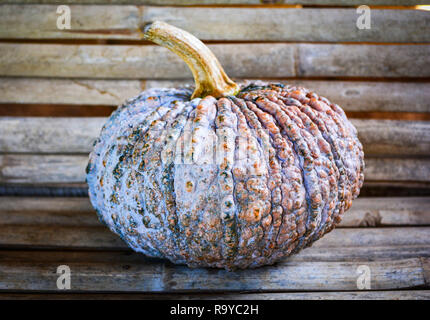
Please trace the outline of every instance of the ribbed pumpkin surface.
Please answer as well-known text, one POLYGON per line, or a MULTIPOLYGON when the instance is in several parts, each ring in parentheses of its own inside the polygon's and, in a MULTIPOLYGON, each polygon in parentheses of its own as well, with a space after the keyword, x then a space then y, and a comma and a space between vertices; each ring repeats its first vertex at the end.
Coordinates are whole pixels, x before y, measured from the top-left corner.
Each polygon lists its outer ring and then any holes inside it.
POLYGON ((91 201, 102 221, 132 248, 149 256, 167 258, 175 263, 185 263, 190 266, 207 266, 231 269, 253 267, 270 264, 307 246, 334 228, 359 192, 362 185, 364 164, 362 146, 357 137, 357 132, 340 107, 304 88, 264 83, 254 83, 242 88, 238 96, 216 99, 211 96, 190 100, 192 89, 154 89, 146 91, 117 109, 105 125, 90 157, 87 179, 91 201))

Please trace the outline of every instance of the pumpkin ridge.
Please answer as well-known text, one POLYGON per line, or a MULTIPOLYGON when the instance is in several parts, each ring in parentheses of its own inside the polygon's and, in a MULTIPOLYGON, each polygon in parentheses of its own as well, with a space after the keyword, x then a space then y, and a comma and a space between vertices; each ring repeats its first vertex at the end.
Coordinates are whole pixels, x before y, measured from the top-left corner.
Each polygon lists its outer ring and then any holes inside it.
MULTIPOLYGON (((162 183, 160 176, 160 172, 162 168, 161 153, 164 147, 164 143, 167 133, 166 128, 170 128, 172 124, 183 114, 187 112, 186 103, 177 101, 167 114, 159 120, 157 129, 148 131, 154 133, 152 137, 147 137, 148 133, 142 136, 142 149, 138 148, 135 157, 150 159, 145 165, 144 169, 139 171, 136 166, 136 171, 140 172, 142 183, 137 184, 137 196, 148 195, 152 195, 143 199, 145 210, 145 214, 141 219, 156 217, 160 224, 154 228, 145 228, 149 231, 153 229, 154 237, 151 239, 156 243, 157 247, 163 247, 162 255, 179 259, 179 252, 171 232, 167 218, 167 212, 161 187, 162 183)), ((128 203, 132 201, 125 201, 128 203)))
POLYGON ((316 159, 317 164, 316 169, 317 176, 321 184, 320 186, 322 198, 321 200, 323 205, 321 212, 318 216, 319 221, 310 217, 307 222, 307 225, 316 221, 316 224, 312 231, 312 233, 308 235, 304 242, 306 242, 317 232, 319 227, 325 223, 325 218, 330 214, 330 204, 335 201, 336 201, 337 197, 336 193, 331 190, 336 189, 337 193, 337 185, 330 182, 332 180, 327 178, 330 174, 335 167, 336 165, 331 160, 333 157, 331 150, 324 150, 324 146, 320 146, 319 140, 323 139, 322 134, 318 127, 311 118, 301 111, 300 107, 293 105, 287 107, 283 101, 280 98, 277 103, 281 105, 281 109, 288 110, 300 118, 301 122, 304 126, 304 127, 313 139, 312 143, 314 148, 313 152, 317 153, 318 157, 316 159))
MULTIPOLYGON (((313 122, 317 125, 324 139, 330 147, 333 157, 333 159, 337 173, 337 179, 338 183, 337 190, 338 195, 337 198, 336 205, 331 215, 327 217, 326 227, 328 227, 335 224, 335 218, 338 214, 341 209, 342 204, 342 192, 346 187, 346 181, 347 177, 343 168, 343 160, 340 155, 340 151, 335 141, 338 139, 333 139, 333 137, 337 137, 337 133, 333 131, 333 126, 330 125, 331 121, 329 120, 323 112, 320 112, 312 107, 306 103, 302 103, 300 108, 307 116, 311 118, 313 122), (342 165, 338 164, 342 162, 342 165)), ((326 230, 319 230, 318 234, 322 232, 322 233, 326 233, 326 230)))
POLYGON ((237 253, 238 241, 237 228, 238 230, 237 219, 237 212, 235 194, 235 183, 232 171, 235 158, 235 145, 237 130, 237 117, 232 111, 230 99, 222 98, 217 101, 217 111, 215 123, 217 136, 216 161, 218 168, 218 181, 220 197, 221 221, 223 226, 222 249, 222 259, 225 260, 229 268, 234 264, 234 260, 237 253))
POLYGON ((163 169, 161 177, 162 180, 161 189, 164 196, 164 203, 166 207, 166 213, 169 227, 172 231, 175 245, 178 251, 178 256, 180 256, 177 262, 186 263, 184 252, 184 250, 180 245, 180 225, 178 222, 178 218, 176 210, 176 195, 174 187, 174 176, 176 153, 176 144, 183 131, 185 125, 189 118, 190 113, 194 107, 189 103, 185 109, 185 111, 180 114, 176 120, 175 120, 161 155, 162 159, 163 169))
MULTIPOLYGON (((266 164, 270 163, 267 161, 268 157, 265 146, 262 145, 262 138, 257 126, 258 119, 256 123, 252 121, 252 112, 248 109, 244 100, 239 98, 232 98, 235 104, 241 111, 250 129, 251 133, 255 139, 259 148, 259 152, 264 155, 259 157, 263 159, 266 164)), ((269 221, 269 225, 272 219, 271 212, 272 209, 271 202, 266 196, 263 207, 265 208, 264 212, 261 217, 258 223, 262 231, 262 235, 260 240, 257 244, 259 256, 255 258, 251 265, 252 266, 260 265, 260 260, 264 260, 265 252, 265 247, 267 235, 266 226, 265 228, 266 221, 269 221)), ((269 186, 269 179, 271 170, 270 165, 266 165, 267 173, 262 180, 263 180, 265 189, 268 191, 271 200, 272 195, 269 186)))
POLYGON ((308 206, 311 210, 305 223, 307 229, 303 238, 302 239, 302 244, 306 244, 308 240, 315 231, 322 216, 327 199, 323 191, 323 186, 327 184, 327 181, 320 179, 318 172, 321 154, 317 148, 317 145, 315 137, 308 129, 299 113, 295 112, 295 106, 293 106, 286 108, 279 99, 276 103, 279 107, 291 120, 298 127, 301 134, 300 135, 305 143, 309 152, 309 157, 312 168, 303 171, 309 171, 309 175, 310 179, 306 179, 304 181, 307 186, 307 190, 309 197, 308 206), (310 194, 309 189, 314 190, 314 192, 310 194), (309 186, 309 180, 312 182, 312 186, 309 186), (317 203, 317 209, 315 208, 315 203, 317 203))
MULTIPOLYGON (((104 168, 102 173, 102 177, 105 184, 111 181, 114 182, 109 187, 104 189, 106 191, 110 190, 113 192, 109 194, 104 193, 104 201, 108 201, 108 206, 111 205, 108 210, 111 214, 110 221, 107 223, 112 226, 111 230, 120 235, 120 237, 125 238, 121 230, 121 221, 118 220, 118 207, 119 202, 117 198, 120 193, 116 192, 114 187, 116 180, 115 175, 111 174, 115 171, 119 177, 120 172, 115 169, 119 163, 118 161, 120 154, 118 151, 119 145, 114 143, 120 138, 127 135, 132 129, 127 126, 127 130, 119 132, 119 129, 113 136, 111 146, 108 151, 104 156, 101 164, 104 168), (111 198, 114 197, 115 201, 112 203, 111 198), (107 165, 103 166, 103 161, 107 165), (111 176, 115 181, 112 181, 111 176)), ((151 115, 148 120, 154 120, 160 118, 160 113, 158 110, 162 109, 162 111, 168 113, 168 108, 161 106, 149 114, 151 115)), ((156 246, 151 246, 150 251, 152 256, 159 256, 160 253, 156 246)), ((147 131, 149 127, 150 122, 147 122, 148 126, 143 130, 147 131)), ((131 117, 129 123, 133 123, 134 117, 131 117)), ((133 130, 139 130, 140 125, 133 130)), ((140 118, 137 113, 135 117, 140 118)))
MULTIPOLYGON (((287 163, 286 155, 285 153, 289 146, 283 136, 282 136, 273 116, 265 112, 252 102, 250 101, 245 101, 250 111, 254 113, 261 126, 269 132, 269 143, 274 153, 273 160, 278 172, 275 176, 274 181, 271 182, 274 186, 275 199, 280 198, 274 201, 276 211, 272 210, 272 217, 276 212, 276 217, 273 218, 272 225, 275 229, 270 240, 273 246, 272 250, 269 250, 268 254, 271 258, 278 247, 278 240, 281 229, 287 214, 288 214, 287 203, 283 204, 283 199, 287 200, 287 198, 282 196, 282 189, 286 189, 291 184, 286 180, 287 178, 284 173, 284 168, 287 163), (280 162, 276 161, 279 159, 280 162)), ((289 233, 285 239, 292 239, 295 237, 289 233)), ((290 157, 292 149, 289 149, 290 157)))
POLYGON ((310 232, 309 227, 306 223, 308 220, 309 215, 318 214, 318 210, 319 206, 317 201, 313 202, 312 200, 312 196, 319 191, 310 183, 315 180, 315 173, 307 140, 299 133, 300 129, 292 120, 290 116, 282 110, 278 104, 272 102, 266 98, 261 97, 256 100, 257 106, 263 109, 263 110, 272 114, 277 122, 279 127, 283 129, 284 134, 292 143, 294 151, 298 160, 298 165, 301 170, 303 186, 305 190, 305 197, 306 201, 303 203, 307 214, 303 221, 304 227, 303 234, 299 238, 299 243, 296 247, 300 247, 308 233, 310 232), (317 208, 313 208, 314 205, 317 208))
POLYGON ((261 225, 261 220, 267 210, 265 205, 264 194, 259 192, 261 184, 267 186, 267 175, 265 163, 261 161, 261 147, 257 138, 249 127, 245 116, 239 106, 232 102, 232 111, 238 116, 238 138, 236 142, 237 148, 234 174, 239 182, 236 189, 237 193, 237 198, 241 208, 239 212, 239 220, 241 228, 241 232, 239 238, 239 250, 236 262, 239 267, 245 268, 255 262, 255 260, 261 257, 260 243, 264 234, 264 230, 261 225))
MULTIPOLYGON (((175 235, 175 242, 178 247, 181 258, 186 262, 188 257, 189 257, 187 244, 184 238, 185 230, 181 220, 182 219, 179 215, 179 210, 176 202, 177 194, 175 188, 175 180, 177 165, 183 163, 183 156, 184 148, 182 140, 186 130, 186 127, 194 113, 193 111, 196 106, 196 99, 190 102, 190 108, 176 128, 175 134, 172 138, 171 145, 171 158, 166 158, 166 162, 172 161, 172 164, 166 173, 167 177, 166 184, 168 189, 172 191, 172 193, 168 195, 168 199, 166 200, 166 204, 171 202, 170 209, 174 210, 172 223, 174 223, 176 232, 175 235), (179 146, 179 155, 177 152, 179 146)), ((169 152, 168 148, 166 152, 169 152)))
MULTIPOLYGON (((338 160, 336 163, 343 178, 339 180, 343 183, 343 188, 339 188, 341 192, 339 204, 339 210, 335 212, 333 219, 335 224, 339 223, 343 215, 344 211, 348 209, 347 204, 352 198, 352 192, 351 188, 355 181, 351 181, 350 176, 348 173, 349 169, 347 165, 346 158, 349 158, 348 153, 343 151, 341 144, 347 138, 351 140, 350 131, 342 125, 342 121, 338 121, 339 114, 332 112, 326 115, 324 112, 317 109, 315 104, 311 99, 310 107, 318 113, 320 117, 324 119, 325 125, 329 130, 330 134, 327 135, 332 142, 332 146, 335 146, 335 149, 338 156, 338 160), (337 139, 332 138, 337 136, 337 139)), ((328 105, 325 109, 323 105, 319 105, 319 107, 329 111, 331 110, 328 105)), ((327 225, 327 229, 329 230, 334 227, 327 225)))
POLYGON ((257 135, 261 147, 266 153, 264 157, 266 162, 268 163, 268 176, 266 186, 270 193, 271 202, 267 205, 270 209, 267 215, 262 218, 263 231, 263 235, 261 243, 261 256, 266 258, 270 256, 275 246, 273 234, 275 233, 274 228, 275 228, 274 223, 276 222, 273 216, 275 212, 281 211, 281 214, 277 218, 279 219, 282 214, 282 207, 280 205, 281 199, 276 200, 276 191, 279 199, 280 190, 279 186, 282 182, 279 180, 280 172, 280 166, 276 159, 276 153, 272 144, 270 135, 265 132, 263 126, 258 117, 248 106, 249 101, 245 101, 239 98, 233 98, 236 104, 240 107, 246 118, 248 123, 253 127, 257 135))
MULTIPOLYGON (((277 156, 281 162, 282 172, 281 197, 282 214, 278 231, 275 237, 275 246, 274 250, 279 248, 281 243, 288 243, 294 240, 295 236, 287 231, 291 224, 286 222, 285 219, 292 216, 293 204, 291 197, 291 189, 287 188, 294 182, 294 178, 288 177, 293 180, 290 182, 286 180, 285 169, 288 167, 290 173, 293 173, 293 168, 296 168, 296 161, 294 160, 296 156, 295 152, 292 146, 292 142, 282 135, 276 120, 270 113, 265 111, 256 104, 248 100, 249 95, 247 94, 245 98, 249 107, 257 116, 259 120, 272 136, 271 144, 275 146, 277 151, 277 156), (280 238, 281 233, 282 233, 282 237, 280 238), (291 161, 291 157, 294 159, 291 161), (282 227, 288 227, 285 229, 282 227)), ((272 252, 272 256, 279 257, 283 255, 280 251, 272 252)), ((301 182, 302 174, 299 170, 299 178, 301 182)), ((295 218, 301 217, 296 213, 295 218)), ((272 257, 270 261, 276 260, 272 257)), ((300 187, 304 186, 300 183, 300 187)))
MULTIPOLYGON (((157 146, 154 142, 158 139, 170 118, 180 112, 183 107, 178 104, 174 104, 174 106, 158 119, 149 122, 149 126, 143 131, 139 125, 131 132, 127 131, 124 137, 127 143, 124 148, 118 147, 117 153, 121 154, 117 164, 118 176, 114 178, 116 181, 113 187, 114 194, 122 194, 123 196, 118 206, 122 206, 122 210, 129 213, 126 219, 133 219, 132 212, 137 214, 133 223, 128 223, 129 227, 125 228, 127 236, 132 237, 127 243, 133 247, 139 248, 136 242, 138 238, 137 226, 140 225, 135 220, 149 218, 151 221, 146 229, 147 234, 153 235, 146 241, 151 242, 157 253, 157 257, 163 254, 159 249, 164 241, 160 239, 160 230, 164 230, 163 214, 158 211, 159 206, 153 204, 157 195, 157 185, 152 179, 153 173, 150 168, 155 164, 155 160, 152 155, 157 146), (141 190, 146 190, 145 196, 151 195, 141 202, 132 195, 134 186, 141 190), (139 170, 140 163, 135 161, 138 154, 142 156, 150 157, 152 161, 145 165, 145 170, 139 170), (135 212, 140 212, 141 205, 137 204, 136 208, 132 210, 131 203, 143 202, 144 210, 143 216, 135 212), (130 179, 134 171, 135 176, 134 179, 130 179), (121 193, 120 190, 126 190, 126 192, 121 193), (139 182, 135 184, 133 180, 139 182), (153 185, 148 188, 151 183, 153 185)), ((143 195, 141 191, 138 194, 143 195)))
POLYGON ((198 105, 192 112, 184 134, 181 138, 187 144, 184 150, 184 164, 175 169, 179 176, 175 176, 175 188, 180 194, 176 197, 181 199, 181 204, 186 203, 186 199, 193 197, 194 201, 189 209, 178 207, 186 210, 178 216, 184 216, 183 222, 185 223, 184 234, 185 243, 188 247, 189 258, 187 263, 191 266, 203 263, 210 265, 221 258, 219 242, 216 237, 220 234, 219 212, 217 212, 218 202, 215 191, 216 181, 217 176, 213 162, 213 149, 216 136, 212 127, 215 119, 216 112, 215 99, 211 97, 206 97, 200 101, 198 105), (208 154, 204 148, 211 149, 208 154))

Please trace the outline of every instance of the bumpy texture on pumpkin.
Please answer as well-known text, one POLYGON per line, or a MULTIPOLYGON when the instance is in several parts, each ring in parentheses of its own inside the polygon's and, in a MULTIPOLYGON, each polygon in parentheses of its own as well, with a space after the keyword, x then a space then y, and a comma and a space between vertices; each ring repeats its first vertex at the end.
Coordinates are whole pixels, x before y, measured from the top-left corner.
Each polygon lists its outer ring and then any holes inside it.
POLYGON ((149 89, 117 109, 103 128, 90 156, 87 179, 91 201, 102 221, 134 250, 153 257, 167 258, 175 263, 184 263, 192 267, 201 266, 219 267, 228 269, 254 267, 273 263, 307 246, 334 228, 359 192, 362 185, 364 164, 362 146, 357 137, 357 132, 340 107, 304 88, 279 84, 254 83, 242 88, 237 97, 193 99, 189 101, 192 89, 149 89))

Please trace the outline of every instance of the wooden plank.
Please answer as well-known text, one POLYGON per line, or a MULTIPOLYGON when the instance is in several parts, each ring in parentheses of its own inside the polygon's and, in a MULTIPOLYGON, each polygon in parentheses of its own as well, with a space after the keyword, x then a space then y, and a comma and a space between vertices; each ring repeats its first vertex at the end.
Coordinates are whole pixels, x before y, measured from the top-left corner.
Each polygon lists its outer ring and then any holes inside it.
POLYGON ((85 170, 88 160, 88 156, 74 156, 52 155, 42 155, 44 156, 34 155, 27 156, 19 155, 0 155, 0 183, 61 183, 81 183, 85 181, 85 170))
POLYGON ((369 156, 376 155, 393 156, 397 155, 420 156, 428 156, 430 149, 430 122, 421 121, 367 120, 351 119, 352 123, 357 127, 359 138, 364 147, 365 155, 369 156))
POLYGON ((136 80, 105 80, 69 79, 5 78, 0 78, 0 103, 22 103, 27 104, 31 103, 42 104, 62 104, 105 105, 116 106, 122 103, 126 100, 139 94, 143 89, 144 82, 136 80))
MULTIPOLYGON (((92 118, 66 117, 61 118, 37 117, 0 117, 0 153, 59 153, 63 154, 82 153, 91 152, 93 143, 107 118, 96 117, 92 118)), ((422 121, 370 120, 351 119, 352 123, 356 126, 360 140, 363 144, 366 156, 373 156, 377 155, 390 156, 406 155, 411 156, 430 156, 430 122, 422 121)))
MULTIPOLYGON (((157 87, 176 87, 193 83, 186 80, 159 81, 153 80, 142 81, 134 80, 122 80, 54 79, 32 78, 0 78, 0 103, 24 103, 49 104, 104 105, 117 106, 129 98, 138 95, 142 90, 157 87)), ((304 86, 338 104, 346 111, 420 112, 430 112, 430 84, 419 82, 379 82, 357 81, 327 81, 278 79, 273 81, 304 86), (381 94, 381 92, 390 92, 390 94, 381 94)))
POLYGON ((430 36, 426 29, 430 23, 430 12, 419 10, 400 10, 372 9, 372 28, 364 32, 356 27, 358 15, 355 9, 340 9, 254 8, 198 8, 146 6, 147 7, 106 5, 100 6, 88 5, 84 6, 76 5, 71 6, 71 30, 60 30, 55 27, 58 16, 55 5, 3 5, 0 10, 0 38, 15 39, 50 39, 54 38, 93 39, 140 39, 139 26, 151 21, 162 20, 189 31, 202 40, 229 41, 275 41, 338 42, 342 41, 361 42, 430 42, 430 36))
MULTIPOLYGON (((374 45, 328 44, 266 43, 252 44, 213 44, 209 46, 230 76, 240 78, 281 78, 297 76, 302 77, 344 77, 393 78, 406 77, 421 78, 430 77, 430 45, 374 45)), ((183 79, 190 78, 191 74, 183 61, 165 48, 149 45, 140 46, 118 45, 73 45, 0 43, 0 76, 11 76, 68 77, 143 79, 183 79)))
MULTIPOLYGON (((4 154, 0 156, 0 183, 29 184, 52 184, 81 183, 85 182, 85 170, 88 160, 88 156, 84 155, 35 155, 13 154, 4 154)), ((430 159, 417 159, 367 158, 366 162, 365 177, 366 181, 379 181, 430 182, 430 159)))
MULTIPOLYGON (((17 246, 22 247, 24 246, 58 248, 63 248, 112 249, 123 249, 127 248, 120 238, 112 233, 100 223, 98 227, 72 226, 52 226, 30 225, 1 225, 0 229, 2 236, 0 240, 0 246, 4 247, 17 246)), ((327 235, 319 241, 313 244, 312 248, 364 247, 417 246, 419 250, 430 245, 430 228, 426 227, 396 228, 339 228, 327 235)), ((381 249, 383 254, 385 254, 383 249, 381 249)))
MULTIPOLYGON (((69 77, 119 78, 134 79, 139 78, 172 79, 191 78, 191 73, 185 63, 177 56, 165 48, 150 45, 140 46, 112 45, 80 45, 28 44, 0 43, 0 75, 15 76, 46 76, 69 77)), ((220 45, 209 45, 231 76, 238 77, 260 76, 281 77, 294 76, 294 45, 276 44, 218 44, 220 45)))
MULTIPOLYGON (((231 272, 223 270, 193 269, 183 266, 173 266, 161 263, 155 264, 129 263, 126 268, 122 263, 73 263, 67 263, 71 270, 73 280, 71 286, 74 291, 82 291, 86 292, 99 291, 116 292, 120 291, 133 292, 164 292, 187 291, 191 292, 218 291, 292 291, 316 290, 323 291, 357 290, 357 280, 360 274, 357 268, 363 263, 357 262, 288 262, 275 266, 231 272)), ((388 261, 365 261, 366 266, 371 270, 370 279, 371 290, 388 290, 414 288, 418 286, 427 287, 424 267, 419 258, 388 261)), ((0 290, 35 290, 39 291, 58 290, 56 285, 58 277, 56 271, 59 263, 0 263, 0 270, 2 277, 0 284, 0 290)))
POLYGON ((404 225, 430 225, 430 197, 408 197, 398 198, 385 197, 383 198, 359 198, 355 200, 347 214, 345 214, 340 226, 346 227, 361 226, 381 226, 404 225))
MULTIPOLYGON (((297 4, 304 5, 331 5, 348 6, 363 5, 363 0, 263 0, 265 1, 257 0, 181 0, 178 4, 178 0, 0 0, 0 3, 11 4, 17 3, 24 4, 105 4, 124 4, 147 5, 174 5, 178 6, 195 5, 260 5, 280 5, 284 4, 289 5, 293 5, 297 4)), ((371 0, 372 5, 408 6, 412 6, 422 4, 428 4, 428 0, 371 0)))
POLYGON ((145 294, 139 293, 44 293, 0 293, 0 300, 67 300, 71 299, 76 300, 126 300, 130 299, 135 300, 199 300, 203 299, 208 300, 306 300, 430 300, 430 290, 400 290, 396 291, 359 291, 337 292, 299 292, 277 293, 235 293, 213 294, 204 293, 184 294, 153 294, 149 293, 145 294))
POLYGON ((415 181, 426 182, 430 181, 430 159, 385 159, 381 158, 377 159, 368 158, 366 161, 365 177, 366 176, 368 180, 374 180, 385 181, 389 180, 396 181, 415 181))
POLYGON ((322 45, 318 46, 309 44, 300 44, 298 47, 298 74, 301 76, 316 77, 343 77, 347 76, 358 77, 402 77, 406 76, 421 77, 427 77, 430 75, 429 70, 419 70, 418 65, 426 64, 430 64, 430 47, 418 45, 389 46, 381 45, 322 45), (419 52, 426 52, 426 57, 421 56, 419 52), (408 59, 402 64, 397 64, 403 59, 408 59))
POLYGON ((61 30, 57 28, 57 20, 59 16, 56 5, 29 5, 23 6, 18 4, 16 5, 2 5, 0 8, 0 38, 12 39, 16 38, 20 39, 73 38, 95 38, 126 39, 139 39, 138 28, 141 19, 138 6, 93 6, 89 5, 81 6, 70 6, 71 18, 71 29, 61 30))
MULTIPOLYGON (((101 226, 99 222, 88 198, 75 198, 59 197, 55 198, 13 197, 0 197, 0 225, 29 225, 86 226, 101 226)), ((359 198, 354 201, 352 206, 348 212, 344 217, 339 227, 365 227, 408 226, 430 225, 430 197, 410 197, 396 198, 385 197, 383 198, 359 198)))

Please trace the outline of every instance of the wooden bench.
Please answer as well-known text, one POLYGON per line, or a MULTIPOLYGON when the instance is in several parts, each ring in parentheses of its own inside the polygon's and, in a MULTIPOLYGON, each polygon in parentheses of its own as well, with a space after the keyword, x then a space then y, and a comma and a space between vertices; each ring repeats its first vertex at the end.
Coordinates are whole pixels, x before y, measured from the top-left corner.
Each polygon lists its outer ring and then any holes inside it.
POLYGON ((204 0, 204 6, 193 0, 185 1, 186 6, 172 7, 170 0, 0 0, 0 299, 26 298, 85 299, 97 298, 272 299, 430 299, 430 11, 421 0, 371 0, 371 30, 359 30, 356 26, 357 13, 355 7, 361 0, 288 0, 265 4, 255 0, 204 0), (274 266, 235 272, 221 270, 191 269, 133 253, 122 241, 99 222, 88 200, 84 171, 92 144, 106 118, 118 104, 147 88, 176 86, 189 83, 191 75, 185 64, 167 50, 140 40, 139 24, 156 19, 160 19, 188 30, 208 43, 230 76, 237 79, 269 79, 308 87, 342 106, 358 130, 366 155, 365 183, 362 192, 338 228, 312 246, 274 266), (57 6, 66 3, 71 7, 72 30, 56 29, 57 6), (71 290, 58 290, 57 285, 57 268, 61 264, 71 268, 71 290), (370 271, 370 288, 360 289, 357 282, 362 264, 370 271))

